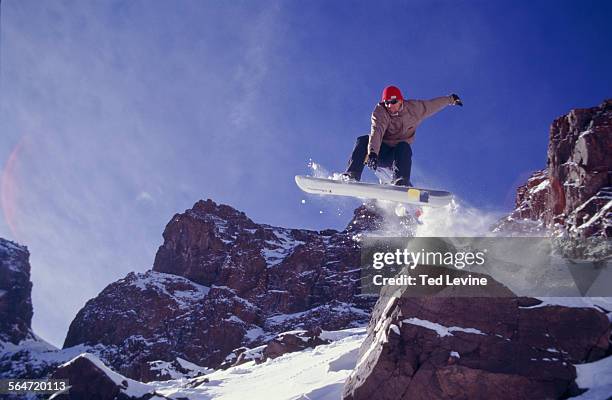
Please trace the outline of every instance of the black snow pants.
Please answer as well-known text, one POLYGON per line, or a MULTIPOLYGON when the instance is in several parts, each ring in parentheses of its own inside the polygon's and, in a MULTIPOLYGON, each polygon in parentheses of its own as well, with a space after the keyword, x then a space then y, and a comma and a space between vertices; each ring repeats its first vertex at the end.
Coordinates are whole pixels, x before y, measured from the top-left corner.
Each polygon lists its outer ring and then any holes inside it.
MULTIPOLYGON (((412 151, 409 143, 401 142, 394 146, 389 146, 382 142, 378 156, 378 167, 384 167, 391 168, 393 173, 393 184, 403 186, 411 186, 410 180, 412 159, 412 151)), ((348 163, 347 172, 359 182, 364 168, 364 163, 367 156, 369 138, 368 134, 357 138, 356 143, 348 163)))

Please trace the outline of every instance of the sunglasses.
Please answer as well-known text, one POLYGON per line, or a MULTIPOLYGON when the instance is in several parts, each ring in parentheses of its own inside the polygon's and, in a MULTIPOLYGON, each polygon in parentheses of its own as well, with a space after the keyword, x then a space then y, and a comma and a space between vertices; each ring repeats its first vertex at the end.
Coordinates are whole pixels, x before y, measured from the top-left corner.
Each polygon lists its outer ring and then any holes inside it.
POLYGON ((396 99, 392 99, 390 100, 386 100, 385 99, 384 104, 388 106, 388 105, 392 105, 397 103, 400 101, 396 99))

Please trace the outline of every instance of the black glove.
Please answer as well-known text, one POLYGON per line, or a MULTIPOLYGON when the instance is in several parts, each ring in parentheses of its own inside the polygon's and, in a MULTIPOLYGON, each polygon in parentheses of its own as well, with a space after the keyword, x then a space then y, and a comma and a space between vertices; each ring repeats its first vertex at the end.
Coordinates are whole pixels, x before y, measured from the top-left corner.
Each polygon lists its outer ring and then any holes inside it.
POLYGON ((451 105, 454 105, 463 106, 463 104, 461 100, 458 95, 453 93, 453 94, 450 95, 451 99, 452 100, 451 105))
POLYGON ((378 164, 378 158, 377 154, 372 152, 373 153, 369 153, 369 154, 366 161, 366 165, 373 170, 376 171, 378 164))

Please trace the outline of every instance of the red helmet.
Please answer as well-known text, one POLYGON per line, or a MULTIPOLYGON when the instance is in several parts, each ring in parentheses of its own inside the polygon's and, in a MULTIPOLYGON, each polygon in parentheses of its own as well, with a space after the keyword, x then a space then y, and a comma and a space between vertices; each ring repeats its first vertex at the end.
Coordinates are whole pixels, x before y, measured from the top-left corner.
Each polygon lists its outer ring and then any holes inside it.
POLYGON ((382 102, 395 99, 399 100, 403 100, 403 97, 401 93, 400 89, 395 86, 386 86, 382 92, 382 96, 381 100, 382 102))

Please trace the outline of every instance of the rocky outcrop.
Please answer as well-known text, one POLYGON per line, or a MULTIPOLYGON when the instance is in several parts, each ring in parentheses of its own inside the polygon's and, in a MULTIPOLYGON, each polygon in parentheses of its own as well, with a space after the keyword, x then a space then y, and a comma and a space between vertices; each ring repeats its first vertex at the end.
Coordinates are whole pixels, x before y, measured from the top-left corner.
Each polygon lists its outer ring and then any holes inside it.
POLYGON ((249 327, 262 322, 257 308, 242 301, 229 288, 205 287, 178 276, 149 271, 141 274, 131 273, 125 278, 106 287, 99 296, 89 301, 71 323, 64 348, 83 344, 91 347, 89 351, 95 353, 119 373, 143 380, 149 380, 159 378, 150 364, 158 360, 173 361, 179 357, 200 365, 213 365, 221 361, 227 353, 239 345, 249 327))
POLYGON ((38 378, 43 377, 50 373, 57 364, 53 356, 48 357, 49 354, 53 354, 57 349, 40 339, 32 332, 31 323, 33 312, 31 297, 32 284, 30 280, 30 274, 29 253, 26 247, 4 239, 0 239, 0 378, 38 378))
POLYGON ((238 294, 261 306, 267 312, 294 313, 327 303, 332 300, 351 301, 356 291, 356 283, 350 281, 356 274, 345 274, 348 266, 359 267, 359 249, 351 236, 352 231, 363 225, 363 220, 369 220, 369 210, 358 211, 354 220, 360 222, 349 224, 351 231, 339 232, 331 230, 321 232, 293 229, 288 229, 256 224, 241 213, 226 205, 218 205, 209 200, 196 203, 192 209, 173 217, 164 232, 164 243, 157 252, 153 270, 183 276, 202 285, 228 286, 238 294))
POLYGON ((281 333, 265 344, 251 349, 245 347, 241 347, 233 350, 226 358, 220 366, 221 369, 225 369, 243 364, 250 361, 255 361, 256 365, 262 363, 269 359, 273 359, 281 356, 285 354, 303 350, 309 348, 313 348, 317 346, 330 343, 330 340, 320 338, 322 331, 319 327, 308 330, 298 330, 281 333))
POLYGON ((16 344, 31 335, 31 321, 33 313, 31 298, 31 289, 29 255, 27 248, 10 241, 0 238, 0 341, 16 344))
POLYGON ((588 237, 597 236, 612 237, 612 156, 612 98, 597 107, 571 110, 568 114, 555 120, 550 128, 547 163, 546 169, 534 173, 527 182, 517 190, 515 210, 498 224, 496 231, 531 233, 545 227, 551 229, 560 228, 570 232, 579 237, 588 237), (541 227, 530 223, 529 221, 540 221, 541 227))
POLYGON ((151 369, 161 362, 172 362, 178 358, 206 367, 218 367, 233 350, 242 346, 253 347, 264 345, 278 333, 298 329, 308 330, 318 327, 328 330, 335 330, 367 323, 375 298, 359 295, 360 250, 354 237, 379 222, 371 206, 360 207, 346 230, 342 232, 331 230, 319 232, 275 227, 254 223, 245 214, 225 205, 219 205, 210 200, 197 202, 193 208, 173 217, 164 231, 164 242, 157 252, 153 270, 145 273, 131 273, 125 278, 108 286, 95 298, 89 301, 72 322, 63 348, 85 345, 108 365, 125 376, 146 381, 162 377, 151 369))
POLYGON ((233 350, 225 359, 219 366, 220 369, 226 369, 243 364, 250 361, 254 361, 256 364, 260 364, 266 360, 265 356, 263 355, 263 351, 266 347, 266 345, 262 345, 254 348, 250 348, 243 346, 233 350))
POLYGON ((55 399, 76 400, 105 400, 109 399, 122 400, 146 400, 152 398, 164 398, 156 395, 154 387, 126 378, 114 372, 104 365, 99 359, 89 354, 83 354, 64 364, 60 367, 52 374, 51 379, 67 379, 70 384, 69 392, 60 394, 56 394, 55 399))
POLYGON ((320 338, 321 329, 315 329, 308 331, 301 331, 287 332, 280 334, 266 345, 263 351, 263 357, 272 359, 283 355, 289 353, 315 347, 324 344, 329 344, 329 341, 320 338))
POLYGON ((367 337, 361 349, 357 366, 345 384, 343 399, 468 399, 557 399, 576 393, 574 364, 603 358, 609 350, 610 323, 606 315, 596 309, 555 306, 545 306, 537 299, 509 297, 441 297, 442 293, 433 297, 382 297, 374 310, 367 337))

